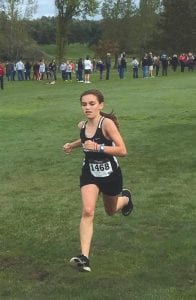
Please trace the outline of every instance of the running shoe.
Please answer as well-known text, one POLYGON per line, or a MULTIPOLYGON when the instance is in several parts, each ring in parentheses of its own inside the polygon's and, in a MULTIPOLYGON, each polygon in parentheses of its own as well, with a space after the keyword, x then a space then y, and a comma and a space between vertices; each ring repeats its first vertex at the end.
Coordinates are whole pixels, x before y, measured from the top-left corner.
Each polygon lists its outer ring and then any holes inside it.
POLYGON ((133 208, 133 205, 131 192, 127 189, 123 189, 122 192, 122 196, 125 196, 129 198, 129 201, 127 205, 123 207, 121 211, 123 212, 121 213, 125 216, 127 216, 132 212, 133 208))
POLYGON ((89 260, 86 256, 82 255, 78 255, 80 256, 76 256, 72 258, 71 257, 70 264, 71 266, 79 270, 79 271, 83 271, 90 272, 91 270, 89 262, 89 260))

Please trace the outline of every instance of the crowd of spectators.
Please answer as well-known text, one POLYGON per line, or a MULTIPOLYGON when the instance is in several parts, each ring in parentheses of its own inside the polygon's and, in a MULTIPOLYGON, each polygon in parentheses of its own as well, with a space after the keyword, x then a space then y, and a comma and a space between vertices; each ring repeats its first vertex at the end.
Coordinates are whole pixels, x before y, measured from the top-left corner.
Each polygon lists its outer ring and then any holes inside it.
MULTIPOLYGON (((104 59, 92 59, 87 55, 85 59, 80 58, 76 61, 70 60, 63 60, 61 64, 57 65, 55 59, 47 63, 43 59, 36 61, 33 63, 29 61, 24 62, 20 58, 16 63, 8 62, 4 64, 0 63, 1 68, 0 73, 1 89, 3 89, 3 76, 6 76, 8 81, 13 81, 17 80, 21 81, 28 80, 46 80, 46 83, 55 84, 57 79, 57 72, 60 72, 62 81, 72 81, 73 79, 81 83, 90 83, 90 77, 92 72, 99 72, 99 79, 102 80, 104 79, 109 80, 110 76, 111 62, 111 54, 107 53, 104 59)), ((196 63, 196 56, 190 52, 186 54, 185 53, 179 54, 181 55, 174 54, 170 57, 165 52, 160 55, 155 55, 151 52, 145 53, 140 60, 136 57, 128 58, 124 52, 119 55, 116 68, 120 79, 124 79, 125 77, 126 71, 132 70, 133 78, 137 78, 141 77, 146 78, 153 77, 161 75, 166 77, 168 74, 168 66, 175 72, 180 68, 180 72, 184 72, 186 68, 190 73, 194 70, 196 63), (139 77, 139 70, 141 70, 141 74, 139 77)))
MULTIPOLYGON (((196 65, 196 57, 192 52, 186 53, 188 54, 183 53, 179 55, 175 54, 171 57, 164 53, 160 55, 155 55, 151 52, 147 53, 144 53, 143 57, 139 61, 135 56, 131 58, 130 64, 132 68, 133 78, 139 78, 139 71, 141 68, 142 73, 141 77, 146 78, 151 78, 156 77, 160 75, 160 69, 162 76, 168 76, 168 67, 170 67, 175 73, 179 65, 181 73, 182 71, 183 73, 186 67, 189 71, 193 71, 196 65)), ((120 79, 124 79, 125 73, 129 66, 129 59, 126 58, 125 52, 118 56, 117 67, 120 79)))
MULTIPOLYGON (((166 53, 162 53, 162 54, 157 56, 152 54, 152 52, 148 52, 150 53, 145 53, 141 61, 141 67, 143 71, 143 78, 153 77, 155 76, 159 76, 159 72, 161 68, 161 75, 163 76, 167 76, 168 74, 168 67, 172 67, 171 68, 175 73, 178 67, 180 67, 180 71, 183 73, 186 67, 189 71, 193 71, 195 67, 196 63, 196 56, 191 53, 192 52, 186 53, 188 54, 183 53, 178 56, 177 54, 173 54, 170 58, 166 53)), ((133 58, 133 62, 134 60, 136 58, 133 58)), ((134 76, 134 71, 133 73, 133 78, 134 76)))

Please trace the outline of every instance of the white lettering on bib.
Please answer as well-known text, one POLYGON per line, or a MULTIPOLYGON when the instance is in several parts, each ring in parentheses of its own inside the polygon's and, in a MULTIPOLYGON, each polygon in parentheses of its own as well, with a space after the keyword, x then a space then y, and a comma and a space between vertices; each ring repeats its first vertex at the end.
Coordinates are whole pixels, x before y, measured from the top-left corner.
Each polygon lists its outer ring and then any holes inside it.
POLYGON ((93 162, 89 163, 90 170, 91 174, 95 177, 108 177, 113 171, 112 166, 110 161, 106 161, 108 162, 93 162))

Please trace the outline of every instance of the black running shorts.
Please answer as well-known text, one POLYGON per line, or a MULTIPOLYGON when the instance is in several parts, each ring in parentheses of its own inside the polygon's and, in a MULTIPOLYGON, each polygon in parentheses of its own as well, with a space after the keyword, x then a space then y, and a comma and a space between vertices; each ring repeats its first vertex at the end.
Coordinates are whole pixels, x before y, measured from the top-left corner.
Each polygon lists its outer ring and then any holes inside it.
POLYGON ((121 169, 118 166, 118 168, 110 178, 103 179, 99 179, 94 177, 90 175, 86 172, 82 172, 82 174, 80 177, 80 188, 83 186, 90 184, 94 184, 97 185, 100 191, 101 192, 105 195, 111 196, 115 196, 120 194, 122 190, 123 184, 121 169))

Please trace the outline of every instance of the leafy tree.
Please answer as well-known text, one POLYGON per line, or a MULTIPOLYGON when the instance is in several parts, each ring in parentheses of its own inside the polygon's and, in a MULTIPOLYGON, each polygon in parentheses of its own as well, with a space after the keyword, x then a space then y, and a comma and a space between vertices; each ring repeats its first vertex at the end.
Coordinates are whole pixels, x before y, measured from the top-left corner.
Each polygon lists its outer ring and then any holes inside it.
POLYGON ((158 29, 157 25, 160 18, 161 2, 160 0, 140 0, 139 7, 138 15, 139 17, 137 21, 138 21, 138 40, 140 41, 139 46, 141 52, 147 51, 148 50, 152 50, 153 42, 152 43, 153 38, 155 35, 156 32, 157 34, 158 29))
MULTIPOLYGON (((136 12, 136 7, 133 0, 109 0, 104 2, 102 6, 102 10, 101 10, 103 18, 104 36, 104 40, 109 40, 115 42, 113 43, 118 43, 118 51, 123 52, 123 51, 127 52, 131 52, 133 46, 134 40, 134 26, 133 22, 134 16, 136 12)), ((114 54, 117 58, 118 53, 114 54)))
POLYGON ((33 15, 37 10, 37 1, 35 0, 0 0, 0 8, 9 16, 12 21, 15 20, 27 18, 31 18, 33 15))
POLYGON ((107 52, 111 53, 114 57, 116 53, 119 53, 119 45, 117 41, 116 42, 111 40, 99 40, 98 44, 97 45, 93 45, 92 49, 94 50, 96 56, 102 59, 104 59, 106 55, 107 52))
POLYGON ((6 26, 8 19, 7 15, 3 12, 0 12, 0 29, 1 27, 0 34, 0 59, 4 59, 5 61, 6 57, 5 53, 6 38, 4 33, 6 32, 6 27, 8 26, 6 26))
POLYGON ((161 34, 160 44, 163 50, 167 50, 172 53, 170 54, 183 51, 184 52, 191 51, 195 50, 196 46, 196 29, 195 25, 196 15, 196 1, 188 0, 163 0, 162 16, 160 24, 161 34))
POLYGON ((30 0, 25 1, 23 0, 0 0, 0 8, 4 15, 4 22, 2 25, 4 26, 3 35, 4 41, 3 50, 4 54, 1 54, 8 59, 17 59, 25 52, 25 48, 29 47, 30 43, 32 43, 29 38, 24 26, 22 19, 25 17, 31 17, 34 12, 35 12, 36 8, 36 1, 30 0))
POLYGON ((88 44, 90 46, 98 43, 98 42, 101 38, 103 33, 101 21, 83 20, 73 19, 75 20, 72 20, 68 28, 68 35, 67 39, 68 43, 74 43, 76 42, 88 44))
POLYGON ((55 5, 57 9, 57 54, 59 62, 62 58, 64 54, 65 47, 65 43, 67 42, 68 33, 68 29, 70 24, 73 17, 81 17, 85 18, 87 14, 88 15, 92 15, 97 12, 96 11, 98 7, 98 1, 94 0, 55 0, 55 5))
POLYGON ((46 17, 44 16, 39 19, 27 20, 25 18, 25 25, 26 29, 31 37, 32 38, 38 43, 41 44, 55 44, 56 40, 56 17, 46 17))

